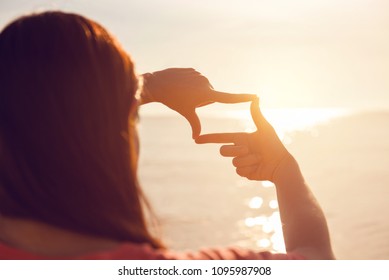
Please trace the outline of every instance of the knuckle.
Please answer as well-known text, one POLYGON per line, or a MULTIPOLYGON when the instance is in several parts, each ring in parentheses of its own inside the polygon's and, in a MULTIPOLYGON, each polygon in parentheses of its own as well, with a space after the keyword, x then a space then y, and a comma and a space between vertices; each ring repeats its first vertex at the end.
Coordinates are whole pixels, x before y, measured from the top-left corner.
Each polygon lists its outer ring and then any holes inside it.
POLYGON ((246 146, 242 146, 240 152, 245 155, 249 154, 249 152, 250 152, 248 147, 246 146))

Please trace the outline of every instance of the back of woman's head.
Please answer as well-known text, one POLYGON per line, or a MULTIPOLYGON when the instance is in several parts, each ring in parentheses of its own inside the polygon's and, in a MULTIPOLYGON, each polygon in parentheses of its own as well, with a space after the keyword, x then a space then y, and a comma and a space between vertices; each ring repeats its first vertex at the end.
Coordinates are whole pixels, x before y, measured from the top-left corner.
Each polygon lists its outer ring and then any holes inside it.
POLYGON ((133 65, 130 59, 103 27, 90 20, 78 15, 59 12, 48 12, 21 18, 8 25, 0 35, 0 213, 8 216, 38 220, 63 228, 113 239, 137 242, 147 242, 157 246, 157 242, 152 239, 147 231, 141 205, 142 196, 137 185, 135 163, 129 159, 134 149, 128 123, 130 106, 134 106, 137 83, 133 65))

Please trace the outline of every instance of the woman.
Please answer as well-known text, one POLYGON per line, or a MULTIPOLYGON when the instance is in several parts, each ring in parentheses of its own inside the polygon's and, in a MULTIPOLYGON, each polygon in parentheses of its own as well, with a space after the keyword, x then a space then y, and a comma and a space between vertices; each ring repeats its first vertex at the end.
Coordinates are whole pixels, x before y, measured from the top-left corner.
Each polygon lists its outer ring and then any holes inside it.
POLYGON ((9 25, 0 33, 0 120, 1 161, 0 174, 0 259, 181 259, 234 258, 262 259, 267 258, 332 258, 331 249, 325 219, 306 186, 293 158, 285 149, 259 111, 256 100, 252 106, 252 112, 261 131, 251 134, 200 135, 200 123, 195 112, 195 108, 214 102, 234 103, 255 100, 252 94, 230 94, 214 91, 206 78, 192 69, 170 69, 144 75, 144 90, 139 85, 132 61, 111 35, 97 23, 78 15, 59 12, 47 12, 20 18, 9 25), (259 180, 270 179, 277 183, 281 215, 285 224, 285 238, 288 254, 275 255, 238 249, 210 250, 194 253, 177 253, 164 248, 161 241, 150 233, 143 206, 147 204, 137 180, 137 167, 138 147, 136 127, 138 104, 160 102, 186 117, 192 126, 193 136, 198 143, 215 142, 235 143, 222 147, 222 155, 235 157, 234 162, 240 175, 259 180), (303 234, 305 241, 295 232, 301 226, 300 231, 314 230, 312 234, 303 234), (311 214, 305 213, 305 206, 311 214))

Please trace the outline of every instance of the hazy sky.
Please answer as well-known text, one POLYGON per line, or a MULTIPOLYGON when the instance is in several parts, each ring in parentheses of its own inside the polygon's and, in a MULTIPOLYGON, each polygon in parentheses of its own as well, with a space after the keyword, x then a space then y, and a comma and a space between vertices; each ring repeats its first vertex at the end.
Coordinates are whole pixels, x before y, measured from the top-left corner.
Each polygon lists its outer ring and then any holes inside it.
POLYGON ((389 108, 389 1, 385 0, 199 0, 124 0, 64 1, 0 0, 0 26, 21 14, 49 9, 58 9, 77 12, 92 18, 103 24, 119 39, 135 60, 139 72, 159 70, 168 67, 194 67, 208 77, 215 88, 226 91, 259 93, 265 107, 352 107, 389 108))

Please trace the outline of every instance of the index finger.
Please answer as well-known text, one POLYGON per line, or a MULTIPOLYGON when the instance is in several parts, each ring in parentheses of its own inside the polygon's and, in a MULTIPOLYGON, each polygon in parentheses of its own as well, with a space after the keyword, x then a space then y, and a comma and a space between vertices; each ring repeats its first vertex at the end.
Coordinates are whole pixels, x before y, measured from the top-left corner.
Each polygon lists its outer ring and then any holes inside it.
POLYGON ((258 98, 257 95, 253 94, 248 94, 244 93, 236 94, 229 93, 218 91, 212 90, 213 92, 212 98, 214 102, 225 103, 236 103, 247 102, 252 101, 258 98))
POLYGON ((215 143, 233 143, 235 144, 242 143, 246 138, 248 134, 246 133, 216 133, 212 134, 209 134, 201 135, 195 139, 196 144, 215 143))

